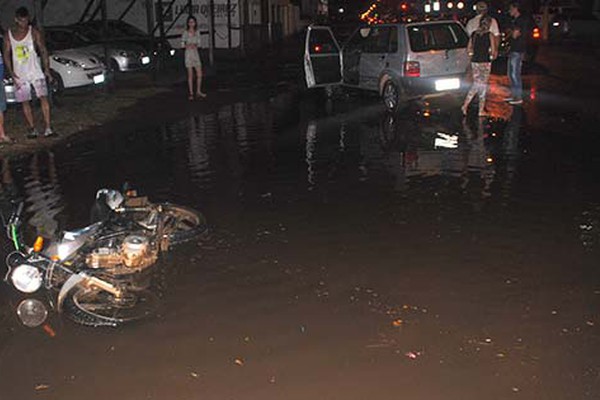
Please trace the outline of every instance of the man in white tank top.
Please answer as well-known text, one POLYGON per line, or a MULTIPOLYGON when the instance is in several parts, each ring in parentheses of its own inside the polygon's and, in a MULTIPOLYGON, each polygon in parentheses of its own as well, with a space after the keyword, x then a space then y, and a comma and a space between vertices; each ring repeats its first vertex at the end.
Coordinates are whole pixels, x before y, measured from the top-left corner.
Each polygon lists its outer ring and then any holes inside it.
POLYGON ((16 87, 15 96, 17 101, 22 104, 24 115, 30 131, 28 138, 38 138, 38 132, 35 125, 30 102, 32 98, 32 86, 40 101, 45 124, 44 136, 54 136, 50 122, 50 107, 47 95, 47 89, 46 78, 51 81, 48 53, 44 41, 40 32, 30 24, 30 16, 26 7, 19 7, 16 12, 15 18, 16 26, 8 31, 4 38, 4 44, 5 64, 7 69, 12 76, 16 87))

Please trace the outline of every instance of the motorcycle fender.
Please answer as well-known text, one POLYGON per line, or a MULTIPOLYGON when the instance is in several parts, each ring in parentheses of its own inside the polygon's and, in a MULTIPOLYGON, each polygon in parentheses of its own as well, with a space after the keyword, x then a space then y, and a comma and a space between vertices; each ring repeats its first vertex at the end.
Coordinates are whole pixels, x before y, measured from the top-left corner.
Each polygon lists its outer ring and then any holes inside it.
POLYGON ((65 299, 69 292, 87 278, 85 274, 79 273, 81 274, 75 274, 71 275, 63 285, 60 290, 57 301, 57 308, 58 312, 62 312, 62 306, 65 299))

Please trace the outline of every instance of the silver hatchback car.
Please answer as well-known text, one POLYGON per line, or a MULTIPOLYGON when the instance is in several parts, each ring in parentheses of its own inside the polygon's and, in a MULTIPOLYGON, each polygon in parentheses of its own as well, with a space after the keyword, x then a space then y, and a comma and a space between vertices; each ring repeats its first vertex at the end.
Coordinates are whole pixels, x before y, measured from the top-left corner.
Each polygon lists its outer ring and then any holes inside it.
POLYGON ((307 88, 327 87, 334 85, 342 85, 376 92, 380 94, 388 110, 396 110, 406 104, 406 100, 443 94, 461 89, 469 61, 467 52, 468 36, 461 24, 454 21, 428 21, 424 22, 382 24, 358 27, 343 46, 339 45, 330 28, 323 26, 309 26, 305 42, 304 69, 307 88))

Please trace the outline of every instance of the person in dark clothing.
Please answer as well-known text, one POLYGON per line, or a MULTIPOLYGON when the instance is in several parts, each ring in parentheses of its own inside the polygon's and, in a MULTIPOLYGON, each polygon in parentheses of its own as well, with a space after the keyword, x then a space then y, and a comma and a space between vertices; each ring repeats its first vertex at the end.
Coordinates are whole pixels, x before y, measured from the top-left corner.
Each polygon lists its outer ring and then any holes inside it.
POLYGON ((523 103, 522 96, 522 80, 521 75, 522 65, 526 50, 526 37, 528 30, 528 20, 522 15, 519 3, 514 2, 509 5, 509 13, 512 18, 512 26, 509 35, 510 39, 509 43, 510 49, 508 60, 508 68, 507 68, 511 91, 511 97, 504 99, 512 105, 519 105, 523 103))
POLYGON ((471 58, 471 67, 473 83, 466 97, 462 107, 463 114, 466 115, 470 103, 477 93, 479 96, 479 116, 486 116, 485 103, 489 78, 491 70, 491 63, 497 54, 496 47, 496 41, 490 29, 493 19, 485 14, 480 20, 479 27, 470 37, 468 47, 468 51, 471 58))

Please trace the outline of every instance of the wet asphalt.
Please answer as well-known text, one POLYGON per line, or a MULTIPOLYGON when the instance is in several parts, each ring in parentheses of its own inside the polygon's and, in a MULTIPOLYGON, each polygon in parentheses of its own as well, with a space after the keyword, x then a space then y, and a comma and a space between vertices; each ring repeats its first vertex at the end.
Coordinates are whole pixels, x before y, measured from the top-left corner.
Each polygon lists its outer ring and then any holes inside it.
POLYGON ((2 159, 2 199, 24 198, 29 232, 48 233, 86 225, 95 190, 130 182, 156 201, 172 201, 202 210, 210 224, 210 235, 168 254, 162 261, 161 306, 157 317, 117 329, 86 329, 52 313, 44 329, 20 326, 13 307, 23 298, 5 284, 0 290, 0 397, 8 399, 336 399, 499 399, 596 399, 600 397, 599 306, 600 187, 597 80, 586 78, 595 67, 590 54, 578 64, 567 61, 581 53, 577 48, 558 48, 546 50, 527 74, 528 98, 524 107, 511 107, 498 100, 503 91, 495 91, 491 118, 461 117, 458 99, 444 98, 414 104, 398 115, 387 114, 377 100, 349 91, 332 99, 287 89, 220 106, 215 110, 137 130, 107 133, 30 155, 2 159))

